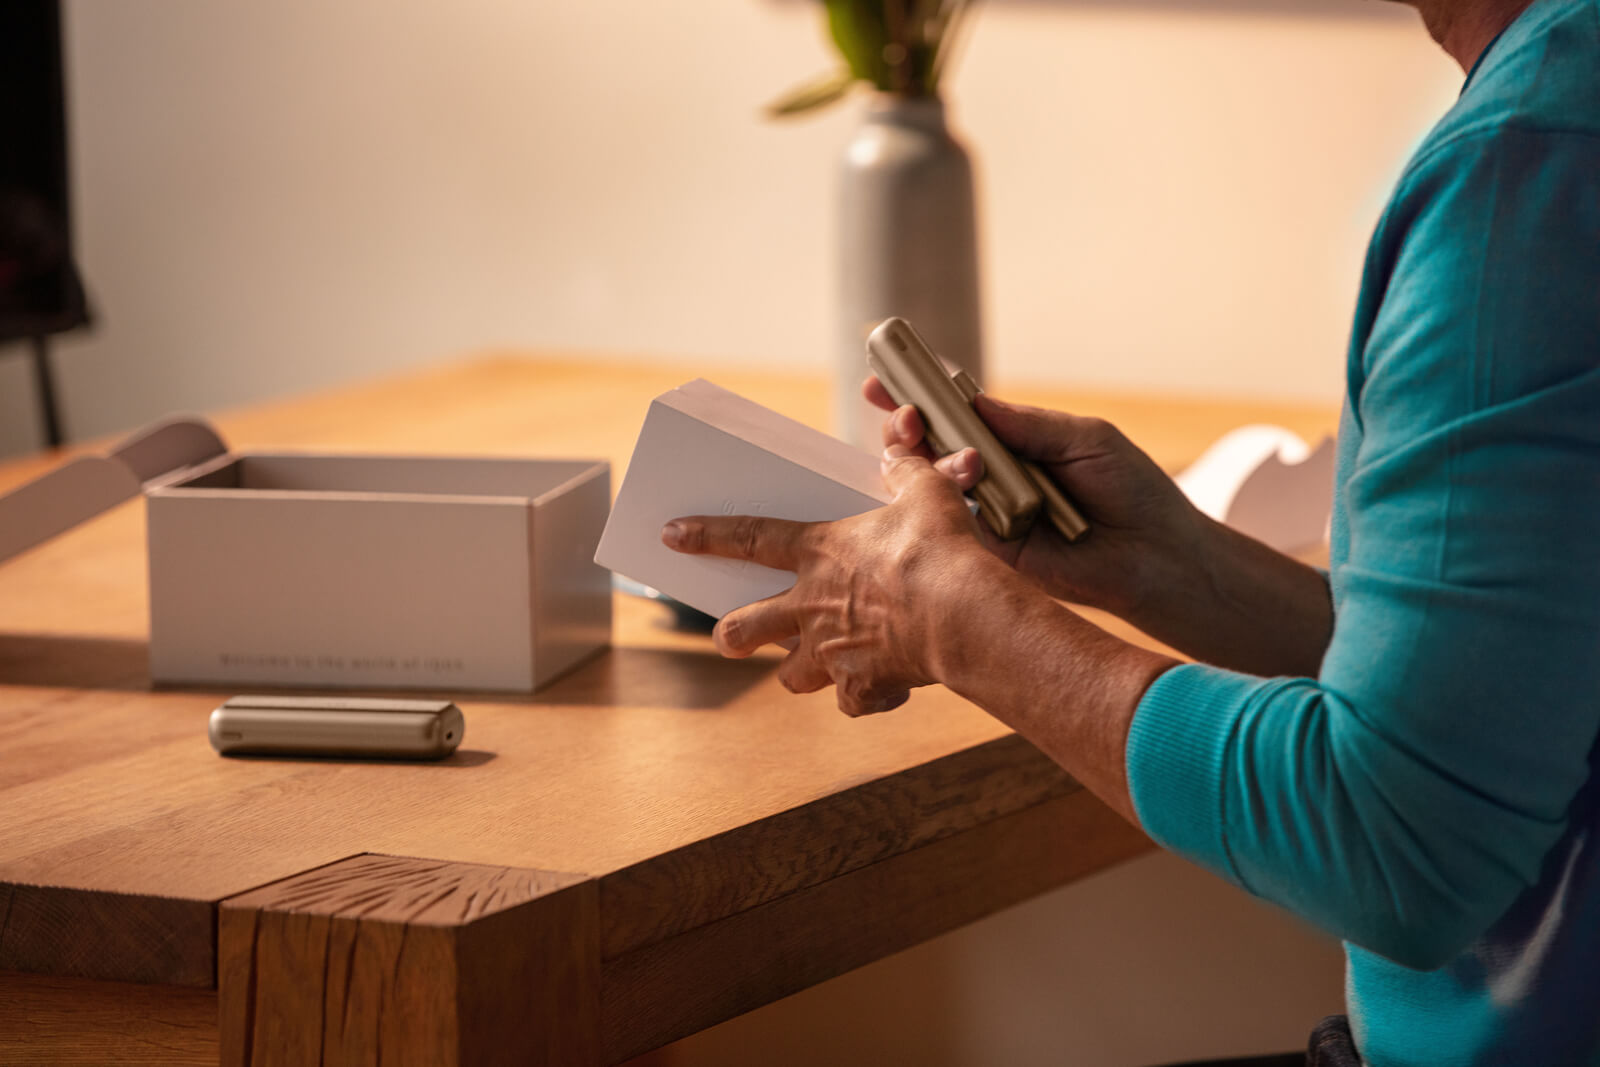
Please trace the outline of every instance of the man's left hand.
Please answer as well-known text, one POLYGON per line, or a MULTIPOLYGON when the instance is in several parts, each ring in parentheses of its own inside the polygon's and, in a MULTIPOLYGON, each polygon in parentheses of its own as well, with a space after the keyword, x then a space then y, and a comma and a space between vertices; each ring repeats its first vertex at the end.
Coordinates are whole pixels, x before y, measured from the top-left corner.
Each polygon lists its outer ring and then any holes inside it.
POLYGON ((907 700, 910 688, 941 681, 942 623, 973 596, 977 575, 1002 566, 982 548, 977 524, 956 486, 923 459, 898 446, 884 458, 882 474, 894 498, 888 506, 835 522, 804 523, 759 516, 698 516, 675 519, 662 528, 662 542, 679 552, 714 555, 796 572, 796 584, 788 591, 730 612, 717 623, 713 635, 719 651, 730 657, 746 657, 764 644, 790 642, 792 650, 779 669, 779 679, 792 693, 814 692, 834 683, 841 712, 855 716, 891 710, 907 700))

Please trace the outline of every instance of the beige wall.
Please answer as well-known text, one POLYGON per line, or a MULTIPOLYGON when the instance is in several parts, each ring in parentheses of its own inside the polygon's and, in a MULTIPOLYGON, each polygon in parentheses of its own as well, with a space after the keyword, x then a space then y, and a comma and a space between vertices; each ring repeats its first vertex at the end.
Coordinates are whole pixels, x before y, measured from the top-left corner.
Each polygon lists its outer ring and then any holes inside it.
MULTIPOLYGON (((96 335, 64 342, 59 357, 68 421, 79 436, 126 429, 170 410, 211 408, 495 345, 561 346, 821 367, 829 363, 830 181, 854 108, 783 126, 759 118, 762 102, 829 63, 813 5, 792 0, 697 0, 693 3, 368 0, 274 3, 74 0, 67 5, 81 258, 102 320, 96 335)), ((982 165, 991 349, 996 377, 1333 399, 1362 245, 1404 154, 1452 97, 1460 76, 1424 39, 1410 10, 1369 0, 995 1, 982 10, 954 84, 954 116, 982 165)), ((15 448, 33 434, 22 362, 0 360, 0 448, 15 448)))
MULTIPOLYGON (((812 4, 769 0, 591 1, 243 0, 68 0, 80 254, 102 321, 94 336, 63 343, 59 358, 69 426, 80 436, 122 430, 172 410, 213 408, 493 346, 564 347, 820 367, 828 365, 830 182, 853 108, 781 127, 758 118, 761 103, 828 63, 812 4)), ((1363 243, 1406 153, 1453 97, 1461 76, 1426 43, 1410 10, 1363 0, 995 0, 984 8, 954 86, 954 115, 982 166, 991 351, 997 378, 1334 400, 1363 243)), ((1339 973, 1334 947, 1173 859, 1140 861, 725 1027, 675 1051, 673 1062, 1126 1063, 1282 1047, 1338 1003, 1339 973)), ((21 361, 0 361, 0 451, 22 447, 34 433, 21 361)))

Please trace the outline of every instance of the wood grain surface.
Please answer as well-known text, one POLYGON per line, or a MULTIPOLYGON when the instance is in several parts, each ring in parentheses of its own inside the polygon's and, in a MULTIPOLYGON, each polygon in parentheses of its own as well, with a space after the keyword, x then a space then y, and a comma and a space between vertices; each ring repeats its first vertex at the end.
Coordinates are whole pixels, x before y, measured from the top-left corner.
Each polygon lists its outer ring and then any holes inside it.
POLYGON ((1014 735, 1007 735, 956 756, 936 760, 892 777, 871 780, 762 821, 720 834, 605 876, 599 881, 603 923, 602 952, 607 959, 784 896, 1074 791, 1078 785, 1035 748, 1014 735))
POLYGON ((0 969, 209 988, 215 981, 215 909, 205 902, 153 895, 11 884, 0 886, 0 969))
POLYGON ((602 990, 606 1061, 618 1062, 973 921, 1072 880, 1145 852, 1152 844, 1121 818, 1106 819, 1106 808, 1086 792, 1081 789, 774 900, 605 963, 602 990), (826 942, 828 952, 813 951, 826 942))
POLYGON ((218 1063, 217 996, 209 990, 159 985, 141 985, 0 971, 0 1063, 12 1067, 106 1067, 109 1063, 131 1067, 204 1067, 218 1063))
POLYGON ((262 1067, 315 1063, 333 1065, 384 1063, 428 1065, 591 1064, 598 1061, 598 938, 595 886, 578 875, 382 856, 357 856, 224 901, 220 913, 219 1009, 223 1064, 262 1067))
MULTIPOLYGON (((705 634, 677 631, 664 607, 620 596, 611 650, 534 696, 461 699, 468 727, 462 750, 437 764, 219 758, 205 741, 205 717, 229 692, 148 688, 142 504, 134 501, 0 566, 0 944, 0 968, 180 985, 222 982, 227 1056, 293 1057, 310 1019, 321 1056, 371 1055, 381 1023, 405 1026, 404 1040, 461 1062, 476 1035, 510 1028, 511 995, 484 998, 486 1018, 472 1019, 462 992, 510 980, 512 989, 541 989, 504 946, 582 967, 604 1013, 605 1059, 628 1055, 1049 888, 1150 845, 1025 743, 943 688, 922 689, 897 713, 852 721, 836 713, 831 692, 792 697, 775 680, 776 652, 723 661, 705 634), (563 908, 582 947, 555 940, 563 908), (578 882, 558 887, 538 881, 549 871, 573 872, 578 882), (370 916, 350 893, 371 883, 370 916), (342 1029, 325 1026, 334 989, 342 1029), (503 881, 470 888, 485 869, 503 881)), ((498 356, 224 414, 214 420, 233 446, 455 455, 596 456, 611 459, 617 486, 649 399, 705 368, 498 356)), ((1168 469, 1183 465, 1224 431, 1244 422, 1278 422, 1310 438, 1335 426, 1330 409, 1000 388, 999 394, 1111 417, 1168 469)), ((826 384, 818 377, 736 371, 705 376, 802 421, 825 425, 826 384)), ((581 1005, 565 1038, 579 1060, 601 1053, 581 1005)), ((0 491, 48 468, 47 457, 0 464, 0 491)), ((1091 616, 1117 633, 1139 638, 1115 620, 1091 616)))

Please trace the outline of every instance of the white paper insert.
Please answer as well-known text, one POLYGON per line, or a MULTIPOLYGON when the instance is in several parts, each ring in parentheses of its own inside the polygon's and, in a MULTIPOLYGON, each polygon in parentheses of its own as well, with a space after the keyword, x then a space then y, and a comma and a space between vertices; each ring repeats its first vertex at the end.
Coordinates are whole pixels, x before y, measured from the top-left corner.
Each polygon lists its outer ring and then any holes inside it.
POLYGON ((890 495, 882 485, 878 458, 701 379, 659 396, 652 402, 595 557, 598 563, 715 617, 791 587, 795 575, 743 562, 674 552, 660 542, 661 527, 673 518, 699 514, 754 514, 801 521, 836 520, 887 504, 890 495))
POLYGON ((1204 513, 1281 551, 1294 552, 1318 545, 1326 538, 1331 508, 1335 451, 1333 437, 1325 436, 1314 449, 1290 430, 1268 425, 1246 425, 1227 433, 1175 479, 1182 490, 1204 513))

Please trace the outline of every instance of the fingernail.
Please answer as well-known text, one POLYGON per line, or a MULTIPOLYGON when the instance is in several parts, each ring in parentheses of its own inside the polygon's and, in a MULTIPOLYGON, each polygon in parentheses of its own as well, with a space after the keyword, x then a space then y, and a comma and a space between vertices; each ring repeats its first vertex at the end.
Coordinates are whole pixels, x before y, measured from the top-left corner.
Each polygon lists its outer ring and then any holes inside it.
POLYGON ((964 451, 954 459, 953 464, 959 473, 966 475, 973 475, 976 470, 976 454, 969 451, 964 451))
POLYGON ((661 531, 661 540, 666 546, 676 549, 682 544, 685 532, 682 524, 676 521, 672 521, 665 524, 661 531))
POLYGON ((897 433, 904 434, 909 432, 908 421, 910 417, 908 409, 904 407, 896 409, 892 419, 893 423, 893 427, 897 433))

